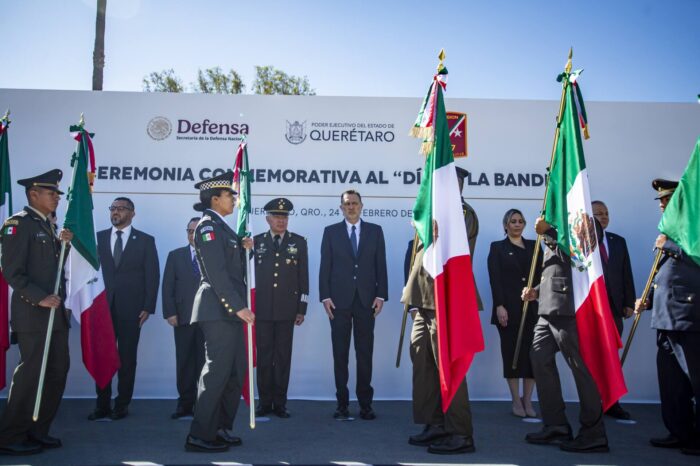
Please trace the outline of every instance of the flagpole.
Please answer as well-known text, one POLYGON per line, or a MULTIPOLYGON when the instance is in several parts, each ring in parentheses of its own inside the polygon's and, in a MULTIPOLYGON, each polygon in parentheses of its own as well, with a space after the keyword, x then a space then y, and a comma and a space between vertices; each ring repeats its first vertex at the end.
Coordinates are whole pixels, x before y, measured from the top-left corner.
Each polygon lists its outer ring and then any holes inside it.
MULTIPOLYGON (((50 346, 52 338, 52 331, 55 318, 55 307, 50 308, 48 324, 39 378, 38 386, 32 418, 35 423, 38 420, 41 403, 50 346)), ((61 241, 61 246, 53 294, 57 295, 59 292, 63 265, 67 243, 66 241, 61 241)), ((70 193, 75 183, 76 172, 75 167, 78 164, 74 164, 70 188, 68 192, 70 193)), ((78 125, 82 128, 84 125, 84 117, 82 113, 78 125)))
MULTIPOLYGON (((568 76, 564 79, 554 139, 550 161, 547 171, 548 175, 554 162, 558 142, 567 88, 569 84, 568 76)), ((523 333, 528 311, 529 301, 525 300, 523 305, 519 329, 512 364, 512 369, 515 370, 517 366, 522 344, 523 333)), ((532 288, 536 267, 539 257, 542 235, 538 234, 536 240, 527 284, 527 288, 532 288)), ((570 48, 567 62, 565 66, 565 72, 567 75, 571 72, 573 49, 570 48)), ((546 207, 549 184, 549 178, 547 175, 547 180, 541 212, 544 213, 546 207)))
MULTIPOLYGON (((398 347, 396 361, 396 368, 399 368, 401 359, 403 343, 405 335, 405 330, 409 308, 409 304, 405 302, 404 307, 399 343, 398 342, 398 347)), ((409 275, 413 267, 415 259, 418 239, 417 230, 414 235, 412 250, 409 269, 409 275)))
MULTIPOLYGON (((642 295, 640 299, 642 303, 646 302, 650 291, 653 280, 656 274, 657 270, 662 254, 662 250, 658 249, 649 275, 642 295)), ((621 357, 621 367, 624 363, 631 345, 632 340, 634 336, 641 317, 642 311, 636 312, 633 324, 629 334, 621 357)))
MULTIPOLYGON (((248 374, 249 406, 249 424, 251 429, 254 429, 256 425, 255 412, 254 384, 253 347, 253 324, 249 323, 247 325, 248 333, 247 344, 248 366, 248 374)), ((246 251, 246 274, 247 272, 246 288, 248 308, 252 310, 251 276, 252 270, 249 255, 246 251)), ((248 228, 248 222, 246 222, 246 231, 248 228)))

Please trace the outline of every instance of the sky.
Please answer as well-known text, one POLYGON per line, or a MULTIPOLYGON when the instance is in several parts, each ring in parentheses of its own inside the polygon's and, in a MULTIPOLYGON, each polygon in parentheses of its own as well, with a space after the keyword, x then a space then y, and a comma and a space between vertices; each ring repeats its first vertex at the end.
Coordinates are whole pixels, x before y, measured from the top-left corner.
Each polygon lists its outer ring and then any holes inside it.
MULTIPOLYGON (((197 70, 217 66, 238 71, 250 89, 256 65, 271 65, 293 75, 306 76, 319 96, 347 96, 422 97, 437 64, 437 53, 444 47, 450 77, 448 95, 455 98, 559 99, 560 88, 554 80, 565 64, 569 46, 574 48, 574 69, 583 68, 582 85, 587 101, 696 102, 700 91, 700 0, 588 0, 581 2, 539 0, 341 1, 128 0, 107 0, 105 91, 142 91, 142 79, 151 72, 172 68, 187 86, 196 80, 197 70)), ((0 0, 0 29, 4 41, 0 51, 0 88, 21 88, 91 90, 96 0, 0 0)))

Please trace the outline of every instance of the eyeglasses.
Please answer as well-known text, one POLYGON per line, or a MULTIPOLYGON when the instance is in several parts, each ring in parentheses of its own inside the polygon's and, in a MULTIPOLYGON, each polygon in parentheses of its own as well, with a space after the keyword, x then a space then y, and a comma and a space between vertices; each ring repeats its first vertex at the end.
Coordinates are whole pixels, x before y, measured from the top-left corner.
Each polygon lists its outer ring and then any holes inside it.
POLYGON ((195 231, 195 229, 186 229, 186 232, 189 234, 193 234, 195 231))
POLYGON ((111 212, 118 211, 116 212, 122 213, 128 211, 132 211, 133 209, 129 207, 123 206, 109 206, 108 209, 111 212))

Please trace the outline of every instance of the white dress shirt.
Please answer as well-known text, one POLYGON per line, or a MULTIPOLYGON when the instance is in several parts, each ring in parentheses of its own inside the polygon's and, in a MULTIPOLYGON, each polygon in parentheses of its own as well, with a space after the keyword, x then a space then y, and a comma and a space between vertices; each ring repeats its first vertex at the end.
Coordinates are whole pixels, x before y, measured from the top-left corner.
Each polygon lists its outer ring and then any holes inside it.
MULTIPOLYGON (((127 242, 131 234, 132 226, 130 225, 121 230, 123 232, 122 237, 122 252, 126 247, 127 242)), ((112 227, 111 231, 110 242, 110 251, 113 253, 116 240, 117 240, 117 236, 116 232, 119 230, 115 227, 112 227)))

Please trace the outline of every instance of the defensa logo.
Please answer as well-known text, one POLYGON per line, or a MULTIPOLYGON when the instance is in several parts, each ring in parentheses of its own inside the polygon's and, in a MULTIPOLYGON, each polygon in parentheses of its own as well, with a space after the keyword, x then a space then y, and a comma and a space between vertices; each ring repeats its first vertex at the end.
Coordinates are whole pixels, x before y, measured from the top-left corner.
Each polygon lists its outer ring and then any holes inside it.
POLYGON ((158 116, 153 118, 148 122, 146 130, 148 135, 153 139, 159 141, 166 139, 170 135, 172 131, 172 125, 169 119, 161 116, 158 116))
POLYGON ((295 121, 291 124, 288 120, 286 121, 287 129, 285 136, 288 142, 296 145, 302 143, 306 138, 306 134, 305 130, 306 120, 302 123, 295 121))

